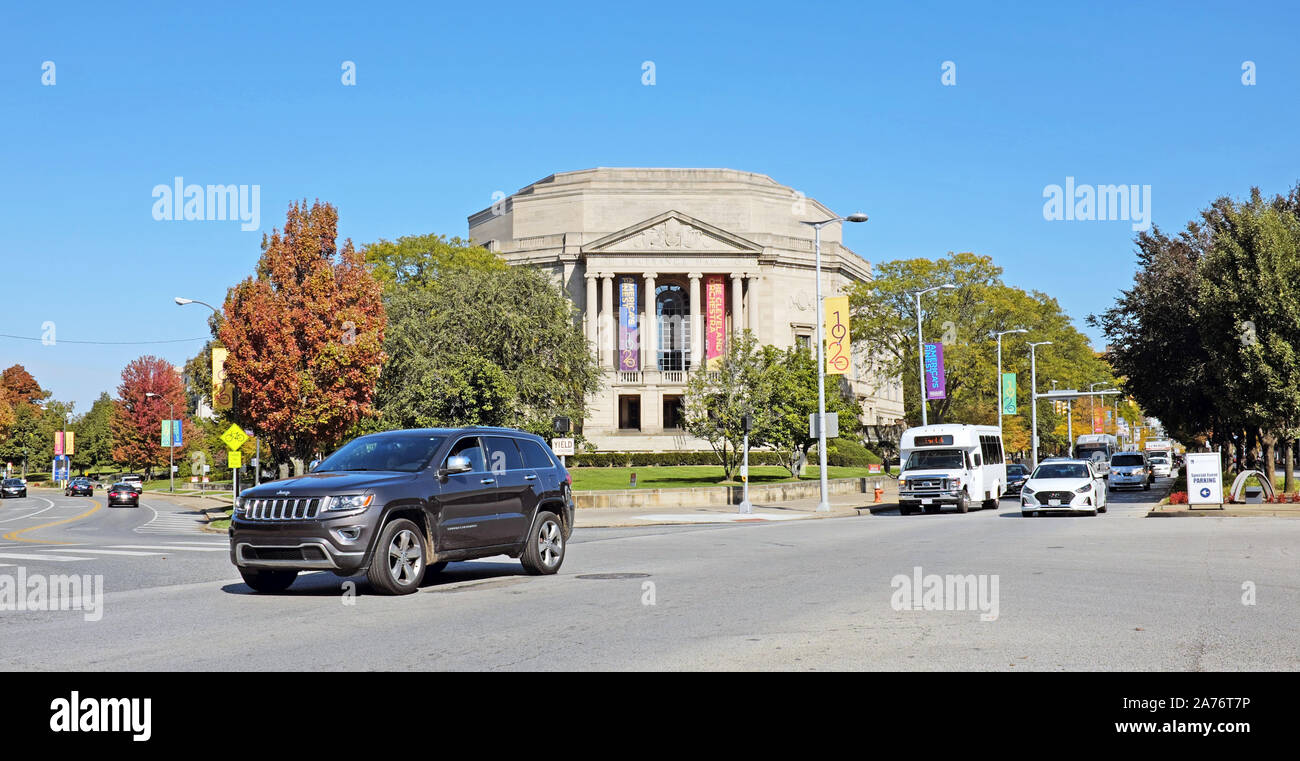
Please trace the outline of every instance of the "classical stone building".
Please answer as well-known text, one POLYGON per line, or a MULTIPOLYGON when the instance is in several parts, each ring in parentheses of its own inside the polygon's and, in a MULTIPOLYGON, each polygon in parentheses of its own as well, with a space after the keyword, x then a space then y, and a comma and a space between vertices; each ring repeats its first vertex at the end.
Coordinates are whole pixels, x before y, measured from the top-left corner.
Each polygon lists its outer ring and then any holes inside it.
MULTIPOLYGON (((582 312, 586 334, 607 375, 583 425, 583 434, 605 452, 707 448, 681 431, 682 397, 689 373, 700 370, 736 331, 750 330, 762 344, 813 346, 817 318, 813 230, 800 222, 829 219, 837 213, 764 175, 727 169, 666 169, 600 168, 551 175, 469 217, 469 237, 511 263, 533 265, 550 271, 582 312)), ((856 361, 845 376, 862 408, 863 422, 890 424, 903 417, 902 390, 898 379, 871 379, 856 361)), ((823 227, 821 245, 824 296, 829 297, 872 277, 869 263, 840 243, 840 224, 823 227)))

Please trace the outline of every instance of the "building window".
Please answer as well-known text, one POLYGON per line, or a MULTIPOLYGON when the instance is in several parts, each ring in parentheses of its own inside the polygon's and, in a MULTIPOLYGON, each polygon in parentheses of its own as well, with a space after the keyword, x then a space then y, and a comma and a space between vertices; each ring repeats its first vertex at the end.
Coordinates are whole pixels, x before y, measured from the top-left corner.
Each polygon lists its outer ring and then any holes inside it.
POLYGON ((685 290, 681 285, 670 283, 656 287, 656 296, 658 368, 664 371, 681 371, 690 369, 690 325, 689 300, 685 290))
POLYGON ((665 429, 672 429, 679 430, 683 428, 684 407, 683 402, 683 397, 679 395, 664 395, 662 409, 663 413, 663 425, 665 429))
POLYGON ((640 395, 620 395, 618 411, 619 417, 618 426, 619 430, 634 430, 639 431, 641 427, 641 400, 640 395))
POLYGON ((813 350, 812 343, 812 339, 811 334, 801 333, 795 335, 795 343, 796 347, 802 350, 811 352, 813 350))

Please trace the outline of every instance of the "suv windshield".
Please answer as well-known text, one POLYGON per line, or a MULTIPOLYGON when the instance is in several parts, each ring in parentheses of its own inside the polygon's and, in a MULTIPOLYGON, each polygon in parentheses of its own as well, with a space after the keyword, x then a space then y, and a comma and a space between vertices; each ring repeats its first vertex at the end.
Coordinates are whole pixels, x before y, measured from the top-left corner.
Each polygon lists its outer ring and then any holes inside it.
POLYGON ((446 437, 415 434, 400 435, 384 434, 355 439, 324 459, 312 472, 375 471, 416 472, 426 467, 446 437))
POLYGON ((1033 472, 1032 479, 1080 479, 1089 477, 1087 466, 1081 464, 1059 463, 1042 464, 1033 472))
POLYGON ((940 450, 920 450, 912 452, 903 470, 932 469, 960 469, 964 468, 963 450, 953 449, 942 449, 940 450))
POLYGON ((1110 464, 1114 467, 1120 467, 1141 466, 1144 464, 1142 455, 1132 454, 1127 455, 1117 455, 1112 458, 1110 464))

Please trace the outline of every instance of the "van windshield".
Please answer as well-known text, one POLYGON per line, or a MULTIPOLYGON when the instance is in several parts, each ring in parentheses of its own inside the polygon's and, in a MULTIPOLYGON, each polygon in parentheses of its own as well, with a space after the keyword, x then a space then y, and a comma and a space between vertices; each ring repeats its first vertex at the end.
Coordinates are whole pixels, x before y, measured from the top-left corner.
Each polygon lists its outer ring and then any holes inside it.
POLYGON ((963 451, 958 449, 933 449, 931 450, 918 450, 911 453, 905 465, 903 470, 934 469, 964 469, 963 451))

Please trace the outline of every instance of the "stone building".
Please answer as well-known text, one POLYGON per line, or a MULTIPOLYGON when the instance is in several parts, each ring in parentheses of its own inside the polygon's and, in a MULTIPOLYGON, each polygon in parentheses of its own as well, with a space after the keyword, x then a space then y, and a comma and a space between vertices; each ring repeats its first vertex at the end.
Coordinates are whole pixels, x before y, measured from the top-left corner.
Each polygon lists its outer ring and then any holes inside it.
MULTIPOLYGON (((823 220, 837 215, 820 203, 761 174, 726 169, 600 168, 553 174, 470 216, 469 237, 512 264, 531 265, 550 271, 582 313, 586 334, 606 373, 604 386, 592 401, 582 432, 603 451, 655 451, 708 447, 681 431, 682 397, 688 376, 721 350, 735 331, 750 330, 761 344, 813 346, 817 318, 813 229, 800 221, 823 220)), ((861 406, 864 423, 889 425, 904 416, 900 379, 871 379, 856 361, 845 376, 861 406)), ((873 276, 868 262, 841 244, 840 224, 823 227, 821 245, 824 296, 829 297, 873 276)))

